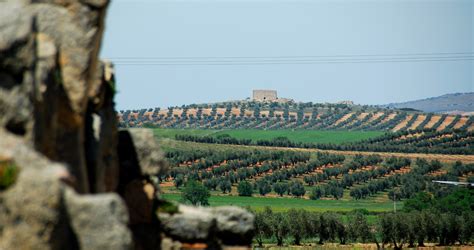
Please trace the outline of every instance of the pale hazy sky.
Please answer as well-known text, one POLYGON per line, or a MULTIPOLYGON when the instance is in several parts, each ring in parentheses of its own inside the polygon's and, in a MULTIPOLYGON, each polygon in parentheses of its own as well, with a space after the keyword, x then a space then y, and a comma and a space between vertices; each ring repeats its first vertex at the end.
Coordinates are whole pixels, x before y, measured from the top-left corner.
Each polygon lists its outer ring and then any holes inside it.
MULTIPOLYGON (((116 98, 117 109, 133 109, 243 99, 250 96, 252 89, 276 89, 279 96, 293 98, 298 101, 329 102, 341 100, 351 100, 363 104, 379 104, 411 100, 456 92, 474 92, 474 0, 375 0, 371 1, 329 0, 174 0, 113 0, 108 12, 104 41, 101 54, 102 58, 111 58, 117 62, 116 71, 118 94, 116 98), (463 60, 451 61, 427 60, 419 62, 384 62, 356 63, 350 58, 344 63, 328 63, 298 64, 293 61, 281 64, 209 65, 159 65, 155 62, 147 65, 135 65, 157 57, 170 61, 186 57, 202 60, 206 57, 215 57, 227 60, 237 57, 263 57, 272 59, 284 57, 358 55, 366 55, 363 59, 379 56, 385 58, 402 54, 420 54, 432 56, 445 56, 438 53, 463 53, 454 56, 464 56, 463 60), (135 61, 126 65, 122 60, 133 57, 135 61), (471 56, 471 60, 464 60, 466 56, 471 56)), ((409 55, 416 59, 420 55, 409 55)))

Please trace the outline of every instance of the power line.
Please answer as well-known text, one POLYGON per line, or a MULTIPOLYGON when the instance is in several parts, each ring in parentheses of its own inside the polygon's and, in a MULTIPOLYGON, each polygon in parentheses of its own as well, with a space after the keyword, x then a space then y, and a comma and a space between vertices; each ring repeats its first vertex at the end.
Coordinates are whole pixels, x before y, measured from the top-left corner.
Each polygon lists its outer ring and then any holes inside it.
POLYGON ((443 62, 466 61, 473 61, 474 57, 469 58, 455 58, 433 59, 422 59, 400 60, 354 60, 350 61, 344 60, 334 61, 273 61, 263 62, 265 61, 243 62, 236 61, 232 62, 231 61, 221 62, 198 62, 200 63, 192 62, 116 62, 115 65, 132 66, 197 66, 201 65, 206 66, 216 66, 220 65, 224 66, 231 65, 277 65, 292 64, 296 65, 313 64, 349 64, 372 63, 398 63, 421 62, 443 62))
POLYGON ((266 59, 262 59, 254 60, 256 59, 244 60, 227 59, 221 60, 165 60, 140 60, 136 59, 132 60, 117 60, 114 62, 125 63, 233 63, 237 62, 241 63, 266 62, 321 62, 353 61, 371 61, 386 60, 384 61, 393 60, 423 60, 444 59, 448 60, 455 59, 470 59, 474 58, 474 55, 472 56, 443 57, 403 57, 381 58, 358 58, 350 59, 346 58, 328 59, 266 59))
POLYGON ((169 60, 192 59, 261 59, 284 58, 289 58, 287 59, 296 58, 341 58, 364 57, 396 57, 419 56, 443 56, 470 55, 474 55, 474 52, 443 52, 439 53, 413 53, 391 54, 365 54, 327 55, 297 56, 238 56, 216 57, 197 56, 189 57, 142 57, 144 56, 136 57, 110 57, 107 59, 114 60, 131 60, 135 59, 144 60, 163 60, 167 59, 169 60))
POLYGON ((336 55, 300 56, 238 56, 216 57, 113 57, 107 58, 117 65, 132 66, 179 66, 220 65, 224 66, 229 65, 266 65, 289 64, 326 64, 373 63, 395 63, 418 62, 434 62, 457 61, 470 61, 474 60, 474 52, 441 52, 439 53, 415 53, 393 54, 380 54, 336 55))

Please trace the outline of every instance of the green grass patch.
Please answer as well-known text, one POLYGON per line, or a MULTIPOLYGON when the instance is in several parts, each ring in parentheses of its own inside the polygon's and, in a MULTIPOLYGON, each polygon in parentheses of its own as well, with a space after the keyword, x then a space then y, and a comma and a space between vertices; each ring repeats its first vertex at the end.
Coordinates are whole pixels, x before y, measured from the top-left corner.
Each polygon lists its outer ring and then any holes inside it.
MULTIPOLYGON (((213 196, 210 197, 209 202, 211 206, 218 206, 231 205, 243 207, 249 207, 258 211, 262 211, 267 206, 271 207, 273 211, 286 211, 292 208, 318 212, 331 211, 345 212, 357 209, 366 209, 371 212, 378 212, 393 211, 393 202, 376 202, 372 200, 310 200, 297 198, 263 197, 252 197, 230 196, 213 196)), ((178 202, 182 199, 180 194, 162 194, 161 196, 165 199, 178 202)), ((402 209, 402 202, 397 202, 397 209, 402 209)))
POLYGON ((224 134, 228 134, 232 137, 240 139, 250 139, 254 141, 261 140, 271 140, 278 137, 286 137, 290 140, 295 142, 314 143, 332 143, 339 144, 347 142, 354 142, 379 136, 385 133, 384 132, 378 131, 335 131, 313 130, 266 130, 246 129, 224 130, 185 129, 163 129, 154 129, 154 134, 159 138, 175 138, 176 134, 183 135, 208 136, 216 136, 224 134))
POLYGON ((187 135, 204 136, 208 136, 216 133, 220 131, 221 130, 214 130, 194 129, 168 129, 156 128, 158 129, 153 129, 154 135, 159 138, 167 138, 174 139, 176 134, 177 135, 187 135))

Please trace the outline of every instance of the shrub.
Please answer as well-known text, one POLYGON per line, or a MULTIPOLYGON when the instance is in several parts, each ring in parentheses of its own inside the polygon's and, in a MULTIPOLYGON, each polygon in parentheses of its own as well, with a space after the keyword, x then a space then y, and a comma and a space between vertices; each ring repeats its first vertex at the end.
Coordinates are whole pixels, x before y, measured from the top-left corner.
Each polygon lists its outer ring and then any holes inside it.
POLYGON ((253 188, 251 184, 247 181, 244 181, 240 182, 237 189, 238 189, 239 196, 252 196, 253 190, 253 188))
POLYGON ((304 195, 305 194, 305 190, 303 184, 301 182, 297 181, 296 181, 290 186, 290 190, 291 194, 297 197, 300 197, 304 195))
POLYGON ((310 199, 315 200, 317 200, 324 196, 324 194, 323 190, 319 187, 316 187, 311 190, 310 199))

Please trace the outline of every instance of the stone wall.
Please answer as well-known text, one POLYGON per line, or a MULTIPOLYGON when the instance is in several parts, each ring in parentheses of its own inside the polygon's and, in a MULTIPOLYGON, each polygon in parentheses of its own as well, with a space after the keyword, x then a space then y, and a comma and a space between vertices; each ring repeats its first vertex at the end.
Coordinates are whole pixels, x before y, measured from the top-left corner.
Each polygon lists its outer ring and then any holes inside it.
POLYGON ((0 249, 174 249, 191 244, 199 243, 204 247, 221 248, 225 245, 250 245, 253 229, 253 217, 247 212, 238 208, 227 208, 217 209, 177 206, 160 200, 155 176, 168 170, 151 131, 147 130, 118 130, 114 107, 115 81, 112 63, 101 62, 98 58, 108 0, 7 0, 0 3, 0 249), (171 212, 160 208, 163 204, 177 207, 171 212))

